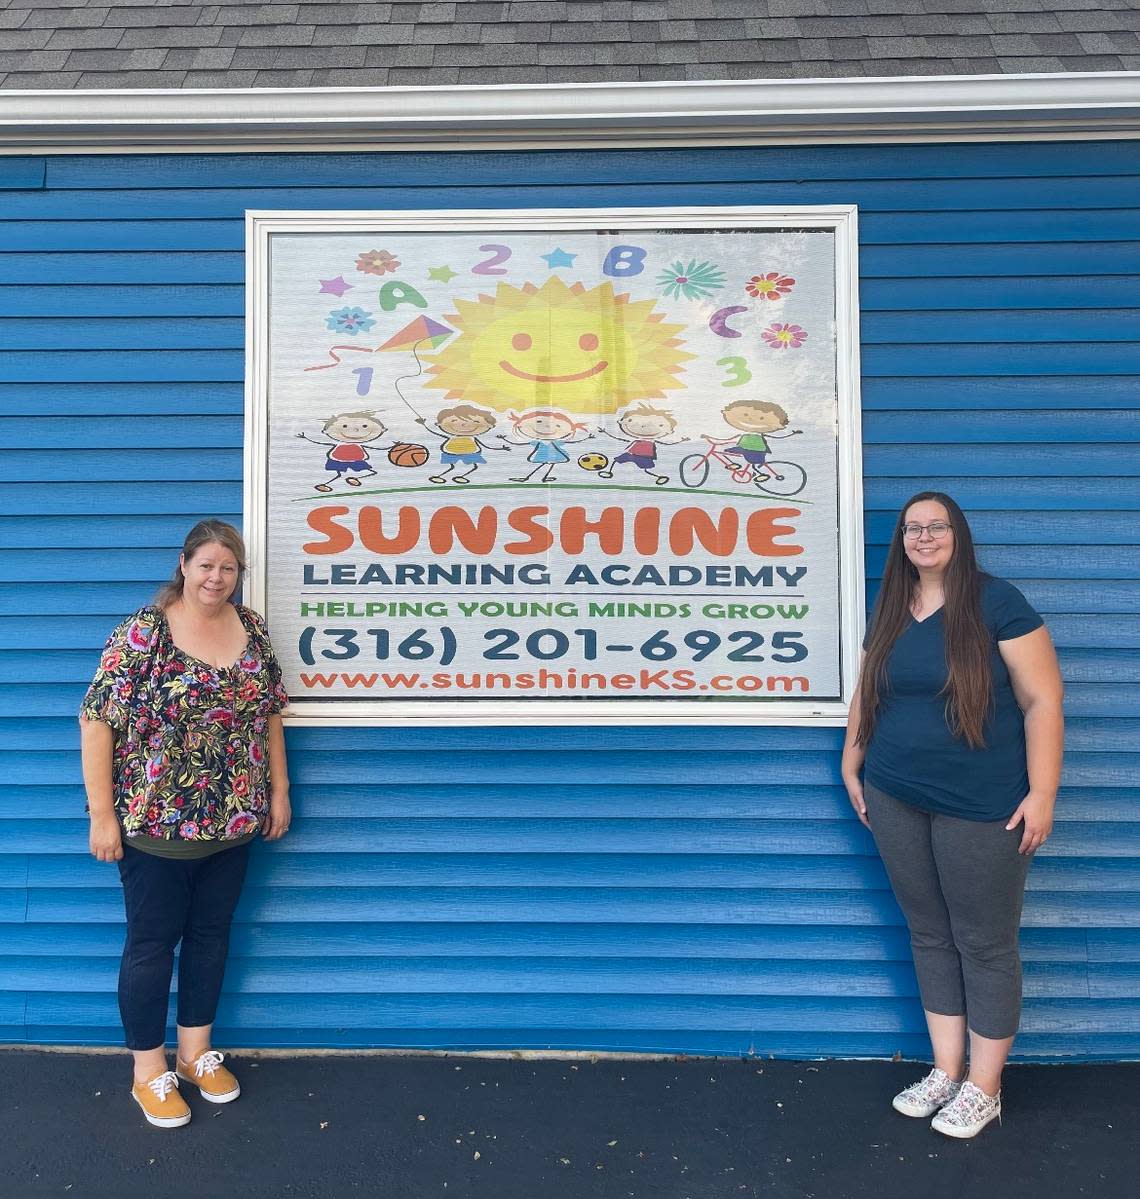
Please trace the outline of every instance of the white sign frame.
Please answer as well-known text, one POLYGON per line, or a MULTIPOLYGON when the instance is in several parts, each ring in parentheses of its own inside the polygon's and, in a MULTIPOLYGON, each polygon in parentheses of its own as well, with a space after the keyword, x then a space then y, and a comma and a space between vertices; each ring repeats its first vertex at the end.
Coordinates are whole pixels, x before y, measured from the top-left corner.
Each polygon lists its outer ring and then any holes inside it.
POLYGON ((244 531, 249 561, 245 600, 258 611, 265 611, 268 588, 266 543, 268 482, 269 306, 269 245, 272 234, 321 231, 331 233, 432 231, 486 233, 535 230, 778 228, 809 228, 834 234, 835 258, 839 593, 841 698, 837 700, 739 700, 727 705, 679 699, 594 699, 346 700, 298 700, 283 713, 286 724, 311 726, 552 725, 626 725, 671 724, 837 726, 845 724, 854 687, 865 622, 858 283, 858 219, 856 205, 757 207, 744 206, 576 209, 381 211, 246 211, 246 329, 244 531))

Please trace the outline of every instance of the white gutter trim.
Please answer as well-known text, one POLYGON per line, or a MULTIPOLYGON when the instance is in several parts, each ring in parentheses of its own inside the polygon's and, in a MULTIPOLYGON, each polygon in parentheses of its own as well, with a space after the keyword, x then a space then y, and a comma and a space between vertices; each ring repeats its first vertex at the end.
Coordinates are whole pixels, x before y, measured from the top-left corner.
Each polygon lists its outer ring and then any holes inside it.
POLYGON ((1140 71, 1126 72, 837 79, 366 88, 260 89, 60 90, 0 91, 0 153, 331 148, 467 148, 764 142, 986 140, 1029 137, 1140 136, 1140 71))

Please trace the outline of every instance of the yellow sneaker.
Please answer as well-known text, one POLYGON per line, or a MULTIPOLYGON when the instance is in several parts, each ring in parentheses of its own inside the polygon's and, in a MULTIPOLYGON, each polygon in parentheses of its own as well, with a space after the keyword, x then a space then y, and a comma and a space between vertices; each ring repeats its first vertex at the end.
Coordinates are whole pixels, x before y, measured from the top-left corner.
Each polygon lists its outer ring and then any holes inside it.
POLYGON ((191 1064, 185 1062, 179 1057, 177 1061, 177 1073, 181 1079, 197 1086, 202 1097, 211 1103, 226 1103, 235 1100, 240 1094, 240 1085, 234 1075, 222 1065, 224 1054, 213 1050, 206 1050, 191 1064))
POLYGON ((191 1118, 191 1111, 178 1090, 178 1079, 174 1072, 168 1070, 143 1083, 135 1082, 130 1093, 142 1109, 146 1120, 154 1126, 166 1128, 178 1127, 187 1124, 191 1118))

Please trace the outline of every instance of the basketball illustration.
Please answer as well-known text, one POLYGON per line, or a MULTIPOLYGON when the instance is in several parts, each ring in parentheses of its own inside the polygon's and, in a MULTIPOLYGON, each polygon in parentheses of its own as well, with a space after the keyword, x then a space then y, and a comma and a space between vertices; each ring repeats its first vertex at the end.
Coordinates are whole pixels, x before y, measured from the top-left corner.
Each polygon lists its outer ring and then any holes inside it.
POLYGON ((609 464, 609 458, 604 454, 596 452, 582 454, 578 460, 579 467, 585 470, 593 472, 604 470, 609 464))
POLYGON ((429 455, 427 449, 421 445, 410 443, 396 443, 388 452, 388 459, 394 466, 411 468, 422 466, 428 461, 429 455))

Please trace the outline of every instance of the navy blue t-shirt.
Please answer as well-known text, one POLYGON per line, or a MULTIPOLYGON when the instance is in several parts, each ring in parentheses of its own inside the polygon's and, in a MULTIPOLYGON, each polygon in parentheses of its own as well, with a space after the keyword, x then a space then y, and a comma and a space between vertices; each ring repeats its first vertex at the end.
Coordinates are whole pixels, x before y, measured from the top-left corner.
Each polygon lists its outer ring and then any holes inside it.
POLYGON ((1003 580, 984 575, 981 594, 982 615, 992 639, 991 663, 995 708, 984 729, 985 747, 972 750, 963 738, 952 735, 946 720, 946 696, 942 691, 947 679, 943 609, 938 610, 920 622, 912 619, 897 640, 887 661, 887 689, 882 693, 876 725, 867 749, 864 771, 866 781, 888 795, 926 810, 978 821, 1006 820, 1029 791, 1023 717, 1012 689, 1009 673, 997 648, 998 642, 1018 638, 1035 630, 1044 623, 1017 588, 1003 580))

